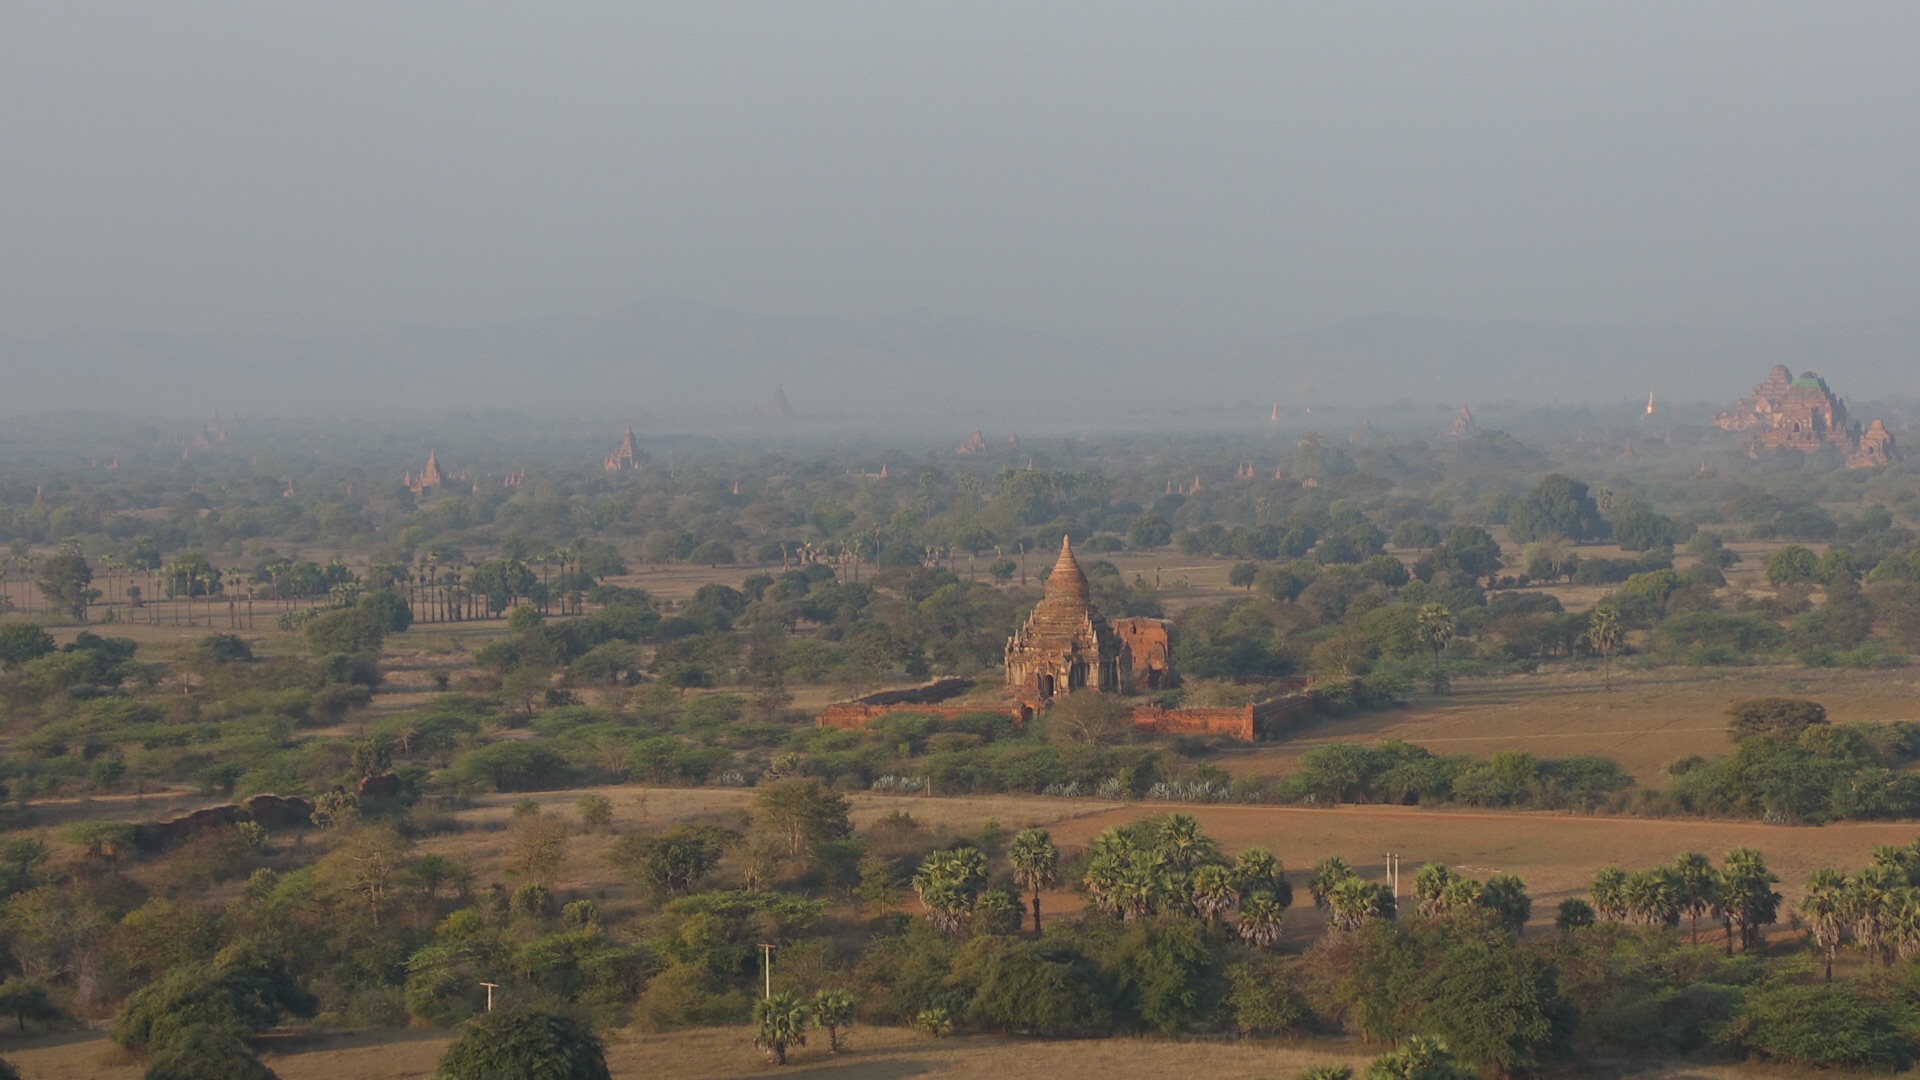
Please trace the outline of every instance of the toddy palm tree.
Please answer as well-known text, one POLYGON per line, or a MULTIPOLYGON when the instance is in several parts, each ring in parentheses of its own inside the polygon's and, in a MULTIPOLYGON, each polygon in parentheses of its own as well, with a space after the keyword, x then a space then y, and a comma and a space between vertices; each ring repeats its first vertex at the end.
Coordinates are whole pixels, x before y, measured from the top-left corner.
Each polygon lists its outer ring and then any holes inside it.
POLYGON ((1799 904, 1799 909, 1824 956, 1825 978, 1830 982, 1837 951, 1844 938, 1848 915, 1847 879, 1836 870, 1829 868, 1815 869, 1809 876, 1806 893, 1799 904))
POLYGON ((755 1005, 755 1021, 758 1029, 755 1044, 766 1051, 770 1059, 780 1066, 787 1064, 787 1050, 793 1046, 803 1046, 807 1043, 805 1033, 811 1019, 811 1010, 799 997, 787 993, 770 995, 755 1005))
POLYGON ((841 1045, 842 1030, 852 1026, 855 1018, 855 998, 847 990, 823 989, 816 994, 812 1005, 814 1022, 827 1032, 829 1053, 837 1053, 841 1045))
POLYGON ((1624 643, 1624 629, 1621 624, 1618 613, 1614 608, 1602 605, 1595 607, 1590 615, 1587 636, 1590 646, 1602 654, 1603 662, 1603 690, 1611 693, 1611 657, 1624 643))
POLYGON ((1008 849, 1008 857, 1016 884, 1029 893, 1036 936, 1041 930, 1041 891, 1055 882, 1058 872, 1059 853, 1046 830, 1030 827, 1015 835, 1008 849))
POLYGON ((1676 857, 1672 871, 1678 883, 1680 912, 1690 919, 1690 944, 1697 944, 1697 925, 1699 917, 1717 912, 1721 903, 1720 877, 1704 853, 1686 852, 1676 857))
POLYGON ((1275 897, 1266 893, 1254 893, 1240 902, 1237 930, 1243 939, 1260 948, 1270 948, 1279 940, 1285 908, 1275 897))
POLYGON ((1207 926, 1213 925, 1234 905, 1238 897, 1232 871, 1224 865, 1208 864, 1196 868, 1190 876, 1191 905, 1207 926))
POLYGON ((1430 685, 1433 693, 1443 693, 1446 688, 1446 679, 1440 665, 1441 654, 1453 640, 1455 633, 1453 613, 1442 604, 1430 603, 1421 607, 1416 615, 1416 634, 1432 655, 1432 667, 1430 673, 1430 685))

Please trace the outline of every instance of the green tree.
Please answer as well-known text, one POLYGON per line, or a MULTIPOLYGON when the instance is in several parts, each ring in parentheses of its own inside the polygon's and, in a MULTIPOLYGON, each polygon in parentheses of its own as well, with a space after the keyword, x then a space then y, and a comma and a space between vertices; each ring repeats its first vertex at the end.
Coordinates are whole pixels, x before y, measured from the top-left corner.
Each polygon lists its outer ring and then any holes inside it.
POLYGON ((1228 578, 1230 586, 1244 588, 1250 591, 1258 575, 1259 568, 1255 563, 1247 562, 1236 563, 1230 570, 1228 578))
POLYGON ((1029 893, 1035 933, 1041 932, 1041 892, 1055 883, 1058 875, 1059 854, 1047 831, 1039 828, 1028 828, 1015 835, 1009 847, 1007 854, 1016 884, 1029 893))
POLYGON ((304 634, 315 651, 324 654, 368 655, 378 653, 387 631, 374 613, 360 608, 348 608, 320 613, 305 624, 304 634))
POLYGON ((289 1014, 312 1016, 317 1003, 278 967, 254 964, 194 965, 175 969, 160 980, 143 986, 128 998, 114 1022, 111 1036, 118 1045, 136 1052, 158 1052, 196 1025, 206 1024, 240 1039, 271 1027, 289 1014))
POLYGON ((851 805, 846 798, 813 777, 798 777, 772 781, 757 788, 750 809, 754 827, 765 834, 779 836, 786 845, 789 858, 798 858, 803 849, 812 850, 822 844, 843 839, 852 832, 848 814, 851 805))
POLYGON ((806 1031, 812 1019, 810 1007, 794 994, 778 993, 755 1003, 754 1018, 757 1030, 755 1045, 766 1051, 770 1060, 781 1067, 786 1064, 789 1047, 806 1045, 806 1031))
POLYGON ((814 1022, 827 1032, 829 1053, 837 1053, 842 1044, 844 1030, 852 1026, 855 1019, 855 998, 848 991, 836 989, 823 989, 815 995, 812 1005, 814 1022))
POLYGON ((1811 550, 1799 545, 1788 545, 1776 551, 1769 558, 1766 565, 1766 575, 1769 582, 1777 587, 1790 584, 1812 584, 1819 580, 1819 559, 1811 550))
POLYGON ((25 622, 0 624, 0 663, 10 668, 15 668, 56 651, 57 646, 53 637, 41 625, 25 622))
POLYGON ((480 1014, 467 1022, 461 1034, 442 1058, 433 1080, 611 1080, 601 1044, 589 1028, 569 1017, 545 1012, 512 1009, 480 1014))
POLYGON ((1563 536, 1575 541, 1596 539, 1605 534, 1607 526, 1586 484, 1556 473, 1548 475, 1525 497, 1517 501, 1509 511, 1507 522, 1510 535, 1518 542, 1525 543, 1551 535, 1563 536))
POLYGON ((1149 510, 1136 518, 1128 527, 1128 544, 1137 549, 1151 549, 1165 546, 1172 541, 1173 527, 1164 517, 1149 510))
POLYGON ((1911 1012, 1893 1009, 1875 998, 1870 990, 1845 983, 1806 985, 1781 984, 1749 992, 1725 1035, 1726 1042, 1737 1050, 1785 1062, 1821 1068, 1844 1068, 1890 1072, 1908 1064, 1912 1056, 1911 1012))
POLYGON ((10 977, 0 984, 0 1015, 10 1014, 15 1016, 18 1030, 24 1033, 27 1021, 48 1022, 60 1020, 66 1015, 51 999, 45 986, 36 980, 19 977, 10 977))
POLYGON ((198 1024, 185 1029, 181 1035, 154 1054, 143 1080, 277 1080, 276 1074, 256 1058, 245 1042, 228 1031, 208 1024, 198 1024))
POLYGON ((1729 719, 1728 732, 1731 739, 1737 743, 1765 734, 1784 741, 1796 740, 1807 728, 1828 723, 1827 711, 1820 703, 1806 699, 1780 696, 1739 699, 1729 705, 1727 712, 1729 719))
POLYGON ((93 577, 93 571, 83 554, 75 547, 69 547, 43 561, 37 576, 37 586, 47 599, 52 607, 84 622, 90 602, 99 596, 99 591, 89 587, 93 577))
POLYGON ((693 893, 718 865, 726 850, 741 839, 738 833, 710 824, 681 824, 657 834, 622 837, 614 842, 605 858, 611 868, 658 898, 693 893))
POLYGON ((1392 533, 1391 544, 1397 548, 1418 550, 1431 549, 1442 540, 1438 529, 1430 523, 1422 521, 1406 521, 1399 524, 1392 533))

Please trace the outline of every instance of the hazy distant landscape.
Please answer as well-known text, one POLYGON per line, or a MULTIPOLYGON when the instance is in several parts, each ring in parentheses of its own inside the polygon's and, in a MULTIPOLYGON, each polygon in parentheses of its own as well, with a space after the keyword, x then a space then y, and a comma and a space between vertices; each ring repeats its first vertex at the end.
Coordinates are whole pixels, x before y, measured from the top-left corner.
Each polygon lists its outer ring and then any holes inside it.
POLYGON ((77 0, 0 8, 0 1080, 909 1080, 1040 1074, 1052 1080, 1752 1080, 1920 1074, 1920 167, 1920 6, 1877 3, 875 3, 265 4, 77 0))
POLYGON ((196 415, 215 407, 273 416, 441 417, 450 412, 507 408, 534 415, 621 417, 672 431, 749 426, 783 383, 803 431, 827 427, 888 433, 912 429, 925 418, 1040 429, 1176 430, 1234 420, 1254 422, 1275 402, 1291 417, 1308 407, 1457 409, 1460 403, 1625 403, 1653 392, 1664 401, 1707 402, 1726 398, 1777 362, 1840 375, 1856 400, 1913 399, 1912 358, 1920 355, 1920 319, 1792 329, 1621 328, 1455 321, 1430 317, 1385 315, 1342 322, 1287 338, 1069 339, 978 320, 907 316, 868 321, 766 315, 687 302, 648 301, 598 319, 536 320, 491 326, 407 327, 356 337, 312 338, 74 334, 34 340, 0 337, 0 364, 12 371, 5 401, 9 413, 84 408, 139 414, 196 415))

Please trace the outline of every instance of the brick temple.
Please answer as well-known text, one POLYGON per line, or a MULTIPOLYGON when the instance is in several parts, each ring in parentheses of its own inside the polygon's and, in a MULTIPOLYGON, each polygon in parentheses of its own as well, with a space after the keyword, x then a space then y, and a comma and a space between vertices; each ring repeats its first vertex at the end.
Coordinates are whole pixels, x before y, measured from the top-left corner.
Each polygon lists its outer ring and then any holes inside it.
POLYGON ((1893 436, 1878 419, 1865 428, 1848 414, 1847 402, 1832 392, 1825 379, 1810 370, 1795 378, 1786 365, 1776 365, 1749 396, 1711 418, 1714 426, 1726 431, 1751 431, 1747 449, 1752 456, 1763 450, 1797 450, 1809 454, 1830 446, 1845 454, 1848 468, 1874 468, 1900 460, 1893 436))

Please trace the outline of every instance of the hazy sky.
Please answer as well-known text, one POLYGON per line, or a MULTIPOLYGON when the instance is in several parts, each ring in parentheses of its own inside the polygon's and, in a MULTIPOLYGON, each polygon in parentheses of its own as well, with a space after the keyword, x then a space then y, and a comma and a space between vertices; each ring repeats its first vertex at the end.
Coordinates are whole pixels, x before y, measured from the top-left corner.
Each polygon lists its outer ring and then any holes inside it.
POLYGON ((1920 309, 1920 8, 1913 3, 1119 4, 781 4, 49 3, 0 6, 0 335, 35 335, 75 328, 321 333, 605 312, 642 297, 680 297, 774 312, 860 316, 926 310, 1080 334, 1281 332, 1375 311, 1620 323, 1791 323, 1904 315, 1920 309))

